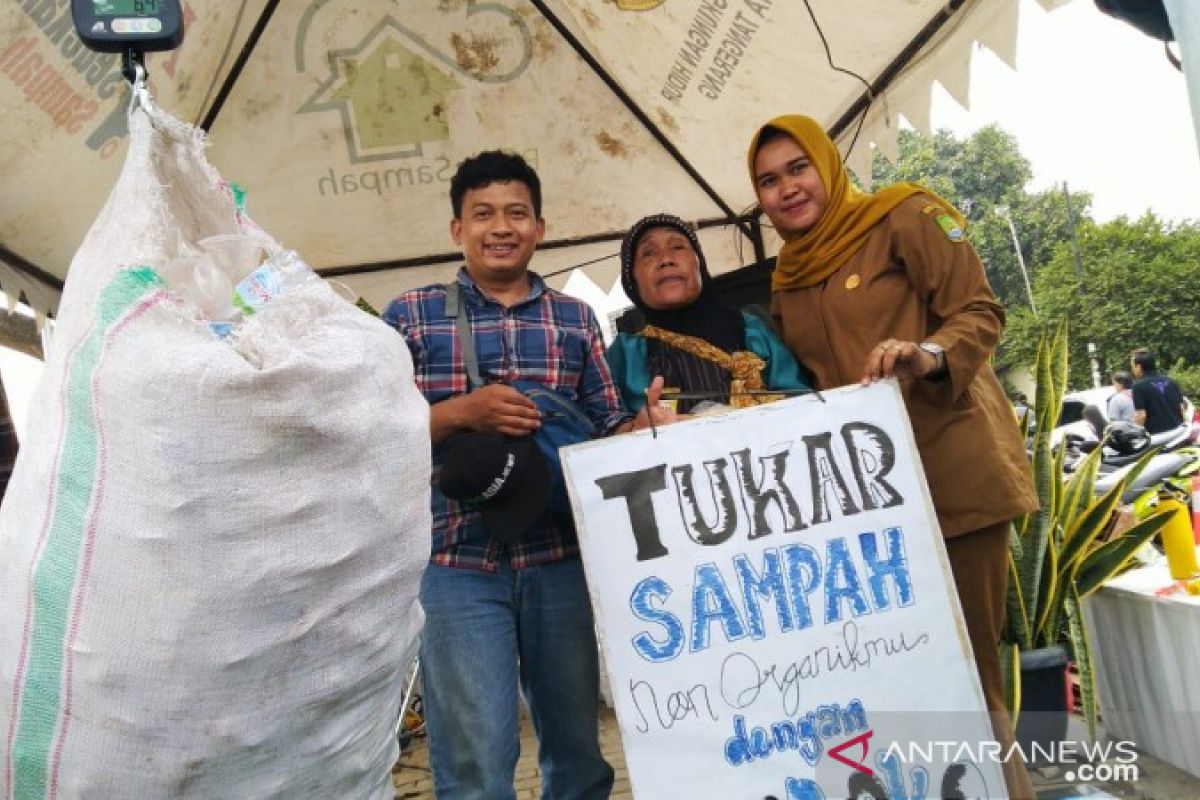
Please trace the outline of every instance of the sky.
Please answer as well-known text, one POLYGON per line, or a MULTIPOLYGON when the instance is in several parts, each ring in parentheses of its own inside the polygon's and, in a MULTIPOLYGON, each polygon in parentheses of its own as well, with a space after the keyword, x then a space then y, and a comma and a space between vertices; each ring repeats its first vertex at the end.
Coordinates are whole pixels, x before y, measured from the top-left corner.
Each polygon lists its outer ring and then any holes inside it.
MULTIPOLYGON (((1099 12, 1091 0, 1075 0, 1049 13, 1033 0, 1021 0, 1016 72, 985 48, 976 51, 972 66, 971 109, 962 109, 942 88, 935 86, 931 118, 933 126, 948 128, 961 137, 994 122, 1016 137, 1023 155, 1031 161, 1034 177, 1028 188, 1035 191, 1066 181, 1072 189, 1093 193, 1092 216, 1102 223, 1122 214, 1136 218, 1149 209, 1167 220, 1200 220, 1200 161, 1183 76, 1165 60, 1162 44, 1099 12)), ((28 405, 41 369, 38 361, 0 347, 0 366, 17 430, 23 431, 28 405)))
POLYGON ((1184 77, 1166 59, 1162 43, 1098 11, 1093 0, 1075 0, 1049 13, 1033 0, 1021 0, 1016 72, 987 49, 978 49, 972 62, 971 110, 963 110, 940 86, 936 86, 930 120, 934 126, 948 128, 961 137, 994 122, 1017 138, 1022 153, 1032 164, 1034 178, 1028 188, 1036 192, 1066 181, 1072 191, 1085 190, 1093 194, 1092 216, 1102 223, 1122 214, 1135 218, 1149 209, 1168 220, 1200 220, 1200 162, 1184 77))

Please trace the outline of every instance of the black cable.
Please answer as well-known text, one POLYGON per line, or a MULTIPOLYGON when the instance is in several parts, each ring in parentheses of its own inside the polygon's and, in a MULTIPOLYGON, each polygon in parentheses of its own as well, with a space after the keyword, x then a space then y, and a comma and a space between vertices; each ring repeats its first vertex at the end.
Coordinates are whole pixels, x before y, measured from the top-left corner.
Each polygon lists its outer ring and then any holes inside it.
POLYGON ((210 130, 245 66, 258 43, 279 3, 279 0, 268 0, 254 27, 251 31, 220 90, 212 106, 199 126, 206 132, 210 130))
POLYGON ((199 108, 202 109, 207 108, 217 88, 218 81, 232 50, 232 46, 242 22, 246 7, 246 0, 242 0, 232 26, 229 40, 226 42, 209 87, 199 108))
MULTIPOLYGON (((809 0, 802 0, 823 46, 830 68, 835 71, 853 77, 862 83, 866 89, 868 97, 873 100, 874 94, 870 82, 854 71, 841 67, 834 63, 830 46, 821 26, 816 17, 809 0)), ((854 134, 843 158, 843 163, 847 160, 852 152, 863 127, 870 105, 864 107, 854 134)))
POLYGON ((837 66, 832 60, 831 49, 826 37, 816 17, 809 0, 803 0, 806 8, 821 41, 826 55, 829 66, 834 70, 855 78, 864 84, 864 86, 870 91, 870 83, 860 75, 848 69, 837 66))
POLYGON ((643 127, 663 148, 727 217, 729 224, 745 227, 744 223, 722 197, 672 141, 618 82, 550 8, 544 0, 529 0, 543 17, 572 48, 581 59, 643 127))
MULTIPOLYGON (((834 62, 830 46, 826 36, 817 18, 809 0, 803 0, 806 9, 823 47, 829 67, 833 70, 854 78, 863 84, 868 98, 873 101, 875 94, 870 83, 861 75, 849 69, 841 67, 834 62)), ((846 151, 842 158, 843 165, 845 165, 856 144, 865 123, 865 119, 870 108, 870 101, 863 106, 854 134, 846 151)), ((741 216, 748 218, 762 215, 761 206, 756 202, 744 210, 741 216)), ((775 229, 769 224, 759 223, 761 228, 775 229)), ((739 260, 742 255, 740 239, 738 245, 739 260)))
MULTIPOLYGON (((806 9, 821 42, 830 68, 835 71, 850 76, 862 83, 868 96, 873 99, 874 95, 870 82, 854 71, 840 66, 834 63, 830 46, 826 36, 817 18, 809 0, 803 0, 806 9)), ((868 103, 863 109, 858 121, 857 127, 845 154, 842 159, 844 165, 855 147, 865 123, 865 119, 870 107, 868 103)), ((745 231, 738 227, 735 232, 735 246, 739 261, 744 261, 743 238, 750 238, 745 231)), ((747 219, 761 215, 761 209, 757 202, 739 214, 740 218, 747 219)), ((764 225, 759 226, 774 229, 769 225, 764 225)))
POLYGON ((933 50, 921 52, 943 29, 947 24, 951 25, 949 36, 962 24, 964 16, 957 13, 968 0, 950 0, 882 71, 872 85, 829 129, 830 137, 837 139, 847 129, 861 108, 864 115, 876 96, 881 94, 903 74, 922 62, 932 54, 933 50))

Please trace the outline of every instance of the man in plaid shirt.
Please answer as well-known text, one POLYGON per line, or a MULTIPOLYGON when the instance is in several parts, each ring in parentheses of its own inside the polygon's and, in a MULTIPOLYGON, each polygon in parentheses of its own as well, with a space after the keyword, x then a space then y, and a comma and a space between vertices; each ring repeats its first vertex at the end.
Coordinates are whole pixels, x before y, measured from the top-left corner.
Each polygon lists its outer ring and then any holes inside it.
POLYGON ((599 325, 587 304, 554 291, 527 268, 544 231, 539 178, 519 155, 489 150, 461 163, 451 183, 452 236, 467 262, 457 275, 461 313, 468 319, 484 386, 470 390, 453 318, 446 313, 446 287, 437 285, 407 292, 392 302, 382 317, 404 336, 412 355, 418 385, 431 405, 431 437, 434 449, 432 556, 421 586, 421 600, 427 616, 421 644, 422 679, 435 789, 439 798, 514 798, 513 777, 518 754, 518 681, 523 690, 538 737, 544 798, 608 798, 614 776, 598 745, 598 663, 592 616, 574 529, 545 516, 513 544, 490 538, 477 510, 446 498, 438 488, 442 443, 456 432, 474 430, 525 438, 538 430, 541 416, 535 404, 510 384, 516 381, 539 383, 579 405, 602 435, 631 428, 607 367, 599 325))

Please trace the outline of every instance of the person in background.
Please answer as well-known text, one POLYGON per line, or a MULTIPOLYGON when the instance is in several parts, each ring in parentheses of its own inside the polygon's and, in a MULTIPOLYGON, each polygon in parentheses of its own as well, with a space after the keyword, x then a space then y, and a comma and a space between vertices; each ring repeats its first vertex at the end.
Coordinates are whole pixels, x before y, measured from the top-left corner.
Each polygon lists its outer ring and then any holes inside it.
POLYGON ((1134 381, 1131 391, 1135 411, 1133 421, 1142 426, 1151 434, 1161 433, 1183 425, 1186 420, 1186 408, 1183 395, 1177 383, 1168 376, 1157 371, 1154 357, 1146 348, 1138 348, 1131 353, 1130 360, 1134 381))
POLYGON ((1114 392, 1107 402, 1106 415, 1109 422, 1122 421, 1134 421, 1135 411, 1132 395, 1132 377, 1129 372, 1121 371, 1115 371, 1111 379, 1114 392))
POLYGON ((529 438, 543 423, 536 404, 511 383, 536 382, 578 405, 602 436, 631 426, 605 362, 600 326, 587 304, 548 288, 528 267, 544 231, 539 177, 519 155, 491 150, 461 162, 451 182, 451 235, 466 259, 456 278, 461 314, 466 318, 484 386, 471 389, 454 317, 447 316, 447 286, 437 285, 406 292, 391 303, 382 318, 402 334, 411 352, 416 381, 430 404, 430 431, 434 449, 432 554, 419 593, 427 617, 421 639, 422 683, 436 796, 456 800, 512 800, 518 752, 518 683, 538 737, 543 796, 571 800, 600 800, 609 796, 614 773, 601 754, 598 738, 599 673, 592 615, 574 527, 545 515, 526 531, 525 526, 538 512, 531 494, 550 477, 543 464, 540 481, 525 465, 537 462, 529 438), (450 485, 482 480, 481 496, 505 501, 505 508, 452 501, 450 485), (494 477, 476 473, 495 460, 501 463, 494 477), (524 487, 511 493, 509 482, 524 487))
MULTIPOLYGON (((621 243, 621 281, 626 294, 644 316, 646 324, 637 333, 619 333, 607 351, 608 364, 629 410, 642 410, 655 377, 662 376, 663 396, 669 400, 673 391, 709 396, 708 401, 740 408, 783 397, 770 392, 801 393, 809 388, 802 370, 791 353, 760 318, 728 308, 717 298, 697 235, 684 220, 666 213, 644 217, 632 226, 621 243)), ((683 415, 692 411, 706 398, 689 397, 676 400, 672 410, 683 415)))
MULTIPOLYGON (((854 187, 835 146, 817 121, 793 114, 772 119, 755 133, 747 154, 750 177, 762 209, 784 241, 772 279, 772 313, 777 317, 784 342, 814 376, 817 390, 890 377, 898 378, 940 525, 995 735, 1007 753, 1012 739, 998 651, 1006 605, 1008 546, 1011 520, 1039 507, 1028 458, 1008 401, 989 363, 1006 319, 975 252, 965 237, 963 216, 943 200, 916 184, 898 184, 867 195, 854 187)), ((1019 756, 1003 764, 1010 797, 1033 798, 1033 786, 1019 756)))

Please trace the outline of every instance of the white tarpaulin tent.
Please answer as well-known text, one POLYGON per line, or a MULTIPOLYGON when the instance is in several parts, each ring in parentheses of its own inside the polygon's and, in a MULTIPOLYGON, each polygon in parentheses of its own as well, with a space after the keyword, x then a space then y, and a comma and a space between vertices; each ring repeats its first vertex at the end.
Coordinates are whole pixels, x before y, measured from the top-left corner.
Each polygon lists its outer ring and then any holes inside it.
MULTIPOLYGON (((209 129, 213 164, 248 192, 248 209, 257 222, 328 276, 337 276, 378 308, 400 289, 445 278, 459 261, 448 234, 448 181, 458 160, 481 149, 500 147, 524 152, 543 179, 548 242, 534 265, 544 275, 582 265, 599 287, 613 286, 620 232, 642 214, 665 210, 702 223, 708 260, 718 272, 759 260, 774 249, 748 211, 754 200, 744 168, 744 148, 757 124, 776 114, 804 111, 826 124, 861 175, 873 148, 894 151, 899 117, 928 132, 932 82, 940 82, 959 103, 967 104, 971 53, 979 43, 1013 64, 1019 0, 324 0, 185 0, 186 38, 180 50, 146 59, 158 104, 209 129)), ((53 314, 73 253, 107 195, 124 155, 126 92, 118 58, 82 49, 72 27, 69 3, 58 0, 14 0, 0 10, 0 285, 12 303, 21 294, 38 312, 53 314)), ((1038 0, 1048 8, 1066 0, 1038 0)))

